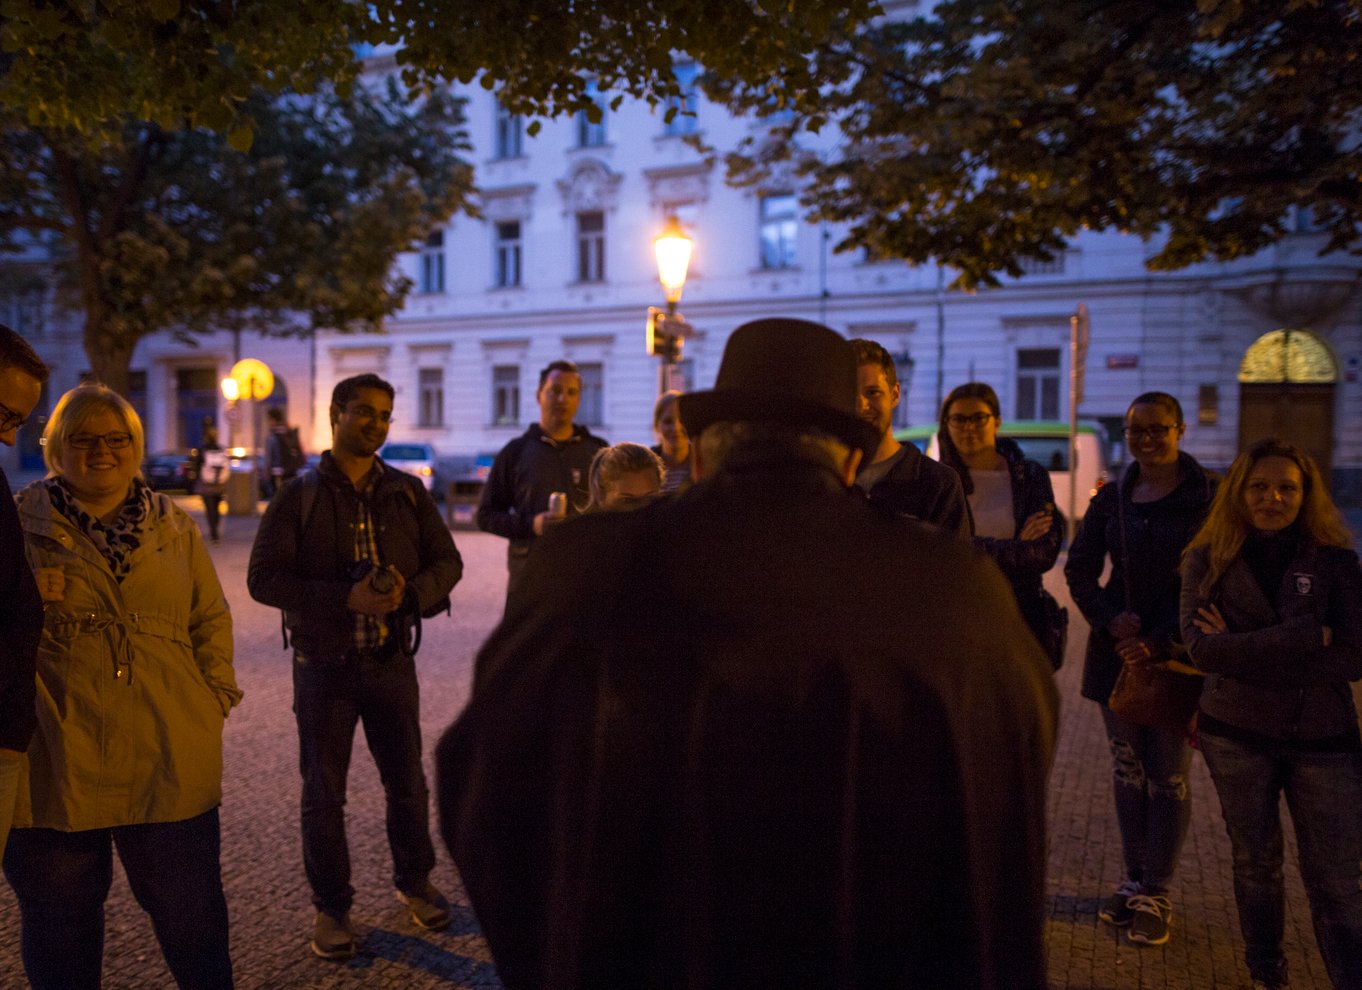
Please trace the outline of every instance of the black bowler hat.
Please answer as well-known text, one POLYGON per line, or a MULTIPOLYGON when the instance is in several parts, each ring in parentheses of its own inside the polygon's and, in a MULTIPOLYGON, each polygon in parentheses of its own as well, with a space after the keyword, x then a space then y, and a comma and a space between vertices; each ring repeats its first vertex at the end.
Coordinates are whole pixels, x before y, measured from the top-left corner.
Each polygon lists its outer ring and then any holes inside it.
POLYGON ((714 389, 684 394, 678 400, 681 420, 690 436, 697 437, 709 424, 722 421, 772 422, 823 430, 871 456, 880 442, 873 427, 857 417, 858 365, 854 348, 845 338, 823 325, 798 319, 772 318, 745 323, 732 333, 725 348, 714 389))

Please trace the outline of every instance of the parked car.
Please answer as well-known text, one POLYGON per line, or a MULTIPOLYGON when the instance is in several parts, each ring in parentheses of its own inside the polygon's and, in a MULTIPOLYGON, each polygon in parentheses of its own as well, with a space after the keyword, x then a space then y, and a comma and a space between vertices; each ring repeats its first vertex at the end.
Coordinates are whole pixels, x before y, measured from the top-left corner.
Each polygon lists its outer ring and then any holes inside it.
POLYGON ((147 456, 142 465, 143 478, 154 491, 189 491, 192 487, 192 476, 190 454, 173 451, 165 451, 147 456))
POLYGON ((386 443, 379 452, 380 458, 388 465, 416 476, 429 491, 435 492, 435 471, 437 456, 432 445, 425 442, 401 441, 386 443))
MULTIPOLYGON (((1044 465, 1050 474, 1057 507, 1067 516, 1069 512, 1069 423, 1056 421, 1004 421, 997 435, 1009 438, 1018 443, 1025 457, 1044 465)), ((1098 423, 1080 422, 1077 428, 1077 483, 1074 512, 1075 522, 1083 517, 1090 500, 1108 480, 1107 450, 1108 442, 1105 429, 1098 423)), ((930 456, 939 460, 937 424, 925 424, 896 431, 894 436, 902 443, 913 443, 930 456)))

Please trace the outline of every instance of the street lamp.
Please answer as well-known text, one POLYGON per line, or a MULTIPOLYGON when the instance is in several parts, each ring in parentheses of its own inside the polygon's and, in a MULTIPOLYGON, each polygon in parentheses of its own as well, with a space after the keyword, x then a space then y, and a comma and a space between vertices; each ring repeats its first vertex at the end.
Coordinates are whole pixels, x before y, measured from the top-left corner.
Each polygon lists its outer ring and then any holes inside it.
POLYGON ((664 288, 667 304, 666 311, 653 307, 649 307, 646 331, 646 353, 657 355, 662 360, 659 372, 659 394, 672 387, 673 369, 680 359, 684 339, 693 333, 691 326, 676 310, 686 279, 693 243, 683 230, 676 216, 672 215, 668 218, 665 228, 654 242, 659 280, 664 288))

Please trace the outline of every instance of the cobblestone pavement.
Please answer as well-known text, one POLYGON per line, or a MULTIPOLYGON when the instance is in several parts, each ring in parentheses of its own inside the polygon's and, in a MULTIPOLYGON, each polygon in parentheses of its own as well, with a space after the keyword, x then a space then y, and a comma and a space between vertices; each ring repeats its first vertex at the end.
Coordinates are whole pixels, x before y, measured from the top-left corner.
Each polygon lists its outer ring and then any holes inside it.
MULTIPOLYGON (((444 933, 420 932, 393 897, 379 780, 361 741, 352 764, 347 817, 357 897, 352 914, 362 938, 360 955, 343 965, 315 960, 307 946, 312 914, 299 851, 297 751, 291 707, 291 667, 281 647, 278 613, 253 603, 245 591, 245 572, 255 520, 226 518, 224 540, 212 551, 235 616, 238 678, 247 696, 227 724, 222 861, 230 909, 237 984, 243 990, 290 988, 498 988, 494 964, 443 848, 433 879, 458 905, 454 926, 444 933)), ((1119 842, 1112 814, 1107 750, 1096 706, 1078 698, 1078 677, 1086 629, 1079 617, 1059 684, 1064 705, 1059 750, 1050 793, 1051 853, 1047 889, 1051 987, 1056 988, 1228 990, 1248 986, 1232 896, 1228 846, 1212 786, 1199 756, 1193 765, 1193 824, 1171 894, 1175 909, 1173 939, 1163 948, 1137 950, 1095 920, 1097 902, 1121 880, 1119 842)), ((465 561, 465 578, 453 593, 454 617, 428 621, 421 653, 422 721, 428 751, 467 699, 473 654, 500 614, 504 591, 504 540, 460 529, 455 535, 465 561)), ((134 904, 121 871, 116 870, 108 913, 104 987, 108 990, 156 990, 173 987, 145 916, 134 904)), ((1288 907, 1286 940, 1295 990, 1329 987, 1312 936, 1292 843, 1287 858, 1288 907)), ((19 956, 17 908, 8 886, 0 882, 0 990, 25 987, 19 956)), ((1058 568, 1047 583, 1065 600, 1058 568)), ((197 514, 197 498, 181 502, 197 514)))

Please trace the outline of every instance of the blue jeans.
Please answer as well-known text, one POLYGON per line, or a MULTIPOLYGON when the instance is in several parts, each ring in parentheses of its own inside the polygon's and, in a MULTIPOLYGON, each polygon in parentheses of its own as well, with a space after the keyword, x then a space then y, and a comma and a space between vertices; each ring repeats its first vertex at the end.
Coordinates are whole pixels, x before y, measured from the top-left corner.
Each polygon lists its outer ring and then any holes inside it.
POLYGON ((367 742, 385 791, 387 834, 394 861, 394 887, 406 893, 420 892, 434 867, 435 855, 429 832, 429 795, 422 767, 418 688, 413 658, 399 654, 383 659, 318 660, 294 653, 295 710, 300 738, 300 767, 303 779, 301 812, 304 864, 316 908, 339 918, 349 910, 354 895, 344 818, 348 771, 357 721, 363 723, 367 742))
POLYGON ((1150 894, 1164 894, 1174 873, 1190 820, 1190 784, 1188 778, 1192 752, 1184 734, 1143 726, 1119 718, 1103 704, 1101 708, 1113 762, 1114 799, 1127 876, 1150 894))
POLYGON ((229 990, 234 985, 228 942, 228 911, 221 883, 219 821, 217 808, 188 820, 68 832, 42 828, 13 829, 4 858, 4 872, 18 898, 22 920, 21 949, 25 972, 34 990, 99 990, 104 938, 104 906, 112 881, 112 849, 116 848, 135 898, 150 917, 169 970, 183 990, 229 990))
POLYGON ((1327 970, 1337 990, 1362 989, 1362 753, 1304 752, 1231 740, 1221 736, 1201 734, 1201 748, 1218 794, 1232 848, 1235 897, 1246 947, 1246 962, 1253 978, 1272 984, 1285 984, 1288 966, 1281 949, 1284 929, 1283 842, 1278 800, 1284 792, 1297 837, 1300 870, 1310 905, 1316 939, 1327 970))

